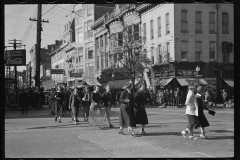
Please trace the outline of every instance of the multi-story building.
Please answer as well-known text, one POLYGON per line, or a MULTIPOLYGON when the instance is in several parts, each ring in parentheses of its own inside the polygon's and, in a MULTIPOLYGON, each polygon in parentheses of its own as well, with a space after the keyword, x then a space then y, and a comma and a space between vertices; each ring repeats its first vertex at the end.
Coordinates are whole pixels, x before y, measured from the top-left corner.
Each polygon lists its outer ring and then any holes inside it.
MULTIPOLYGON (((49 70, 51 67, 51 60, 49 54, 51 50, 51 45, 48 45, 48 48, 41 48, 40 57, 40 65, 42 65, 42 76, 46 76, 46 70, 49 70)), ((32 65, 32 76, 34 77, 36 73, 36 57, 35 59, 36 53, 36 49, 37 45, 35 44, 31 49, 29 52, 30 52, 32 65)))
POLYGON ((76 41, 76 55, 75 53, 76 59, 75 57, 76 63, 76 73, 82 73, 79 75, 81 80, 82 75, 96 77, 95 72, 94 65, 95 67, 94 54, 94 50, 95 46, 93 30, 91 28, 95 21, 101 17, 105 13, 113 10, 114 6, 113 4, 78 4, 80 5, 76 5, 74 9, 75 13, 75 17, 76 21, 75 25, 76 41))

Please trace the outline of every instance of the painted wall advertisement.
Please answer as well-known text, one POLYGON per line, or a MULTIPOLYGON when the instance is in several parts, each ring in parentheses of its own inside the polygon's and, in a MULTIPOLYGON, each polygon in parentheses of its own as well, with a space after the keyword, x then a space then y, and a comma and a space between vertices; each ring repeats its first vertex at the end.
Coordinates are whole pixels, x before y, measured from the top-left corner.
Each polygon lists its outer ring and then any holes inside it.
POLYGON ((6 65, 9 66, 26 66, 26 50, 7 50, 6 52, 5 50, 5 55, 6 65))

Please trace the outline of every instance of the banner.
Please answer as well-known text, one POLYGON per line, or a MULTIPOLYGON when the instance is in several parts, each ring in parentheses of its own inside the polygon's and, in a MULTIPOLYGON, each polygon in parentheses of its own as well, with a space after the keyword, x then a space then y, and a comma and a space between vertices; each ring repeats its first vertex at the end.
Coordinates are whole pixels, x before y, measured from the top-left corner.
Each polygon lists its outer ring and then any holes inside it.
POLYGON ((44 90, 49 90, 47 89, 55 88, 55 84, 53 80, 46 80, 48 81, 43 81, 42 84, 44 88, 44 90))
POLYGON ((5 50, 6 61, 6 65, 9 66, 26 66, 26 50, 7 50, 6 52, 5 50))
POLYGON ((96 78, 92 76, 85 76, 83 77, 83 81, 85 81, 88 85, 92 85, 103 86, 98 82, 97 78, 96 78))

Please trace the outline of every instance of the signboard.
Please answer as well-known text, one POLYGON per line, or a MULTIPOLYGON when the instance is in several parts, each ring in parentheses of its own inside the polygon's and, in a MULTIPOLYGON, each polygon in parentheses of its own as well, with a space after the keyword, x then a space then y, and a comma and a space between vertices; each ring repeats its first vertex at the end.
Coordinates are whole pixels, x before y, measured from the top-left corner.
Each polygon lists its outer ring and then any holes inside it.
POLYGON ((6 52, 5 50, 6 61, 6 65, 9 66, 26 66, 26 50, 7 50, 6 52))
POLYGON ((197 71, 195 70, 178 70, 177 72, 177 76, 196 76, 197 75, 197 71))
POLYGON ((45 90, 52 89, 50 88, 55 88, 55 84, 53 80, 48 80, 43 82, 42 83, 42 84, 45 90))
POLYGON ((81 78, 82 77, 82 73, 70 73, 70 77, 81 78))
POLYGON ((98 81, 96 77, 90 76, 84 76, 83 78, 83 82, 84 81, 89 85, 95 85, 102 86, 98 81))
POLYGON ((51 74, 64 74, 64 69, 51 69, 51 74))
POLYGON ((5 83, 12 84, 16 83, 15 82, 15 79, 9 78, 5 78, 5 83))
POLYGON ((207 88, 211 88, 215 90, 217 89, 217 82, 216 78, 204 78, 204 80, 208 83, 207 88))

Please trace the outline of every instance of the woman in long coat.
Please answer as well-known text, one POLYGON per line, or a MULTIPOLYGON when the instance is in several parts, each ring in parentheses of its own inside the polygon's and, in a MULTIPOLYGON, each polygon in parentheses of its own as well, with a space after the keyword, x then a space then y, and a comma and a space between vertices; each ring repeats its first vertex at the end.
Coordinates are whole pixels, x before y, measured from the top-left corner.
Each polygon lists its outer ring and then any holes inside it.
POLYGON ((79 112, 80 102, 81 104, 81 99, 79 95, 78 94, 78 88, 76 87, 75 86, 73 94, 70 95, 69 102, 69 108, 70 106, 72 110, 73 120, 73 124, 77 124, 77 120, 79 122, 77 118, 79 112))
POLYGON ((197 89, 197 93, 196 97, 197 95, 198 109, 198 118, 197 116, 199 123, 196 127, 196 128, 200 127, 201 132, 200 137, 204 138, 208 138, 205 135, 205 129, 204 131, 205 127, 211 126, 210 125, 204 114, 204 109, 208 110, 208 109, 204 104, 204 99, 203 101, 204 95, 202 93, 202 88, 200 85, 197 89))
POLYGON ((124 136, 123 130, 123 126, 128 126, 128 131, 131 132, 132 136, 136 136, 136 134, 133 130, 132 127, 136 125, 134 121, 134 114, 133 116, 132 112, 134 105, 134 99, 132 94, 130 90, 131 86, 132 87, 131 85, 132 84, 127 82, 123 88, 124 89, 126 89, 121 93, 120 98, 119 100, 121 104, 120 104, 119 121, 120 125, 119 134, 123 134, 124 136))
POLYGON ((61 123, 62 123, 61 120, 61 118, 63 110, 64 92, 63 94, 61 86, 58 86, 57 88, 57 92, 55 92, 54 99, 56 100, 55 113, 56 114, 55 117, 55 121, 57 121, 57 117, 59 118, 58 122, 61 123))
POLYGON ((88 121, 89 112, 90 108, 91 100, 90 102, 91 98, 90 95, 91 97, 91 95, 89 91, 89 87, 88 86, 84 88, 85 91, 83 99, 82 97, 83 103, 83 109, 84 117, 84 121, 88 121))
POLYGON ((145 104, 145 95, 144 91, 145 87, 143 84, 140 89, 139 89, 135 95, 134 101, 135 103, 135 116, 136 124, 141 124, 142 128, 141 129, 140 134, 146 134, 145 130, 144 132, 144 127, 147 123, 148 125, 148 119, 146 111, 144 106, 145 104))

